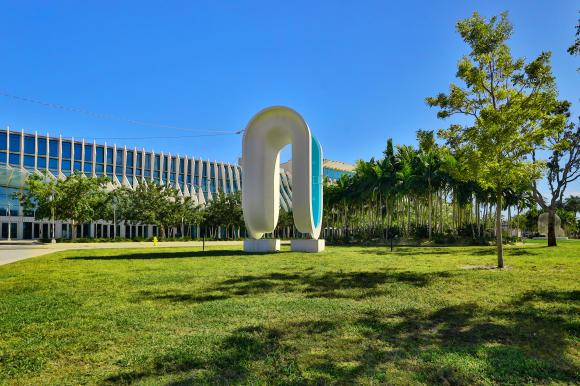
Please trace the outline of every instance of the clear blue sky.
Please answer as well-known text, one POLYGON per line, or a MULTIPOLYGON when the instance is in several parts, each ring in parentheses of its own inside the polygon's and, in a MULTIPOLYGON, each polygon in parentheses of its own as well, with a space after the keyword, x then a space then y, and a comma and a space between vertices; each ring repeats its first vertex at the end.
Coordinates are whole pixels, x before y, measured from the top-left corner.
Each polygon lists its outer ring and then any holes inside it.
MULTIPOLYGON (((348 162, 380 155, 389 136, 397 143, 414 143, 415 130, 444 128, 449 122, 436 119, 436 111, 425 106, 424 97, 446 90, 455 75, 457 60, 468 51, 455 31, 455 22, 476 10, 488 17, 507 9, 516 31, 511 41, 514 55, 533 58, 543 50, 551 51, 561 97, 573 101, 574 114, 579 115, 580 59, 569 56, 565 50, 573 41, 580 8, 578 1, 526 1, 377 1, 191 2, 74 2, 0 2, 2 13, 2 32, 0 36, 0 91, 45 101, 136 120, 204 130, 233 130, 243 128, 252 115, 265 106, 283 104, 294 108, 303 115, 323 145, 326 157, 348 162)), ((0 125, 85 138, 104 137, 175 136, 196 134, 95 119, 91 117, 0 97, 0 125)), ((118 140, 109 142, 233 162, 240 156, 241 136, 178 139, 118 140)), ((578 183, 570 190, 580 192, 578 183)))

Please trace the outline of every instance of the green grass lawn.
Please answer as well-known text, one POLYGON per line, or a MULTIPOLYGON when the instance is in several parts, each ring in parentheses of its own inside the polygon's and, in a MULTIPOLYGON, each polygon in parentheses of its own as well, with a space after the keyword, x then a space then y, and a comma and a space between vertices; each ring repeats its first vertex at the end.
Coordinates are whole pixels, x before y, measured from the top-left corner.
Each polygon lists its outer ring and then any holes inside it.
POLYGON ((323 254, 284 253, 263 255, 247 255, 222 248, 203 253, 196 249, 133 249, 69 251, 35 258, 0 267, 0 383, 17 384, 141 383, 146 384, 232 383, 271 384, 325 384, 380 383, 395 384, 440 383, 449 384, 580 383, 580 241, 559 242, 558 248, 545 248, 542 241, 506 249, 506 270, 484 269, 495 262, 494 247, 434 247, 398 248, 394 253, 383 247, 331 247, 323 254))

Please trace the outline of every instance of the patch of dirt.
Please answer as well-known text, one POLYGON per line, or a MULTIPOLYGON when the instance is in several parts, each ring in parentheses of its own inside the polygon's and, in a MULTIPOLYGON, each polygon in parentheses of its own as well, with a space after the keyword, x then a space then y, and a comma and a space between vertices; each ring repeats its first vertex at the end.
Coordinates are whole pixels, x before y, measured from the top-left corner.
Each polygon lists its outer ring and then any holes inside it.
POLYGON ((504 269, 500 269, 496 266, 490 265, 465 265, 461 267, 461 269, 470 270, 508 270, 511 268, 504 265, 504 269))

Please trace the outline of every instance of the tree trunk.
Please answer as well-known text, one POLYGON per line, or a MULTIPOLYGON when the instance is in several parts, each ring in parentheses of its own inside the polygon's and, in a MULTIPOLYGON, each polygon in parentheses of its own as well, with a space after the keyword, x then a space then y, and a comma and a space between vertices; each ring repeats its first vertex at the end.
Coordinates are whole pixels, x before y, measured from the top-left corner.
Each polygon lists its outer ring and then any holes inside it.
POLYGON ((439 233, 443 234, 444 232, 444 226, 443 209, 444 195, 443 191, 440 191, 439 198, 439 225, 440 223, 439 229, 439 233))
POLYGON ((432 236, 432 195, 431 191, 430 182, 429 183, 428 210, 429 211, 428 216, 428 239, 431 240, 432 236))
POLYGON ((480 215, 481 215, 480 210, 480 204, 478 199, 476 196, 476 214, 477 230, 477 234, 480 239, 481 237, 481 232, 480 215))
POLYGON ((511 238, 512 236, 511 219, 511 205, 508 205, 508 238, 511 238))
POLYGON ((548 210, 548 247, 558 246, 557 245, 557 243, 555 229, 555 211, 554 206, 551 206, 548 210))
POLYGON ((502 231, 501 224, 501 218, 502 202, 501 189, 498 189, 496 200, 496 244, 497 248, 498 268, 504 268, 503 255, 502 231))

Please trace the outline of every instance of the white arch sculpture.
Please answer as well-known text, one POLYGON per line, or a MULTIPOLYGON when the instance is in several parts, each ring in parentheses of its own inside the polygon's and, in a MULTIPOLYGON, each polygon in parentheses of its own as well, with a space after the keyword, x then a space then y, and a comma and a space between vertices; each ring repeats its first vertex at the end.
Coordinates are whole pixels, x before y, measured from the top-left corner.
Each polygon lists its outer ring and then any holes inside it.
MULTIPOLYGON (((242 179, 242 202, 245 224, 251 238, 257 240, 274 230, 278 221, 280 204, 280 151, 288 144, 292 144, 292 203, 294 222, 300 232, 310 234, 316 244, 321 231, 323 198, 322 179, 322 148, 311 132, 306 122, 296 111, 284 106, 273 106, 258 112, 249 122, 244 132, 242 155, 243 174, 242 179)), ((254 251, 269 249, 279 250, 279 244, 267 247, 245 240, 244 249, 254 251)), ((293 240, 293 249, 310 249, 306 247, 299 248, 298 244, 308 243, 308 240, 293 240)))

